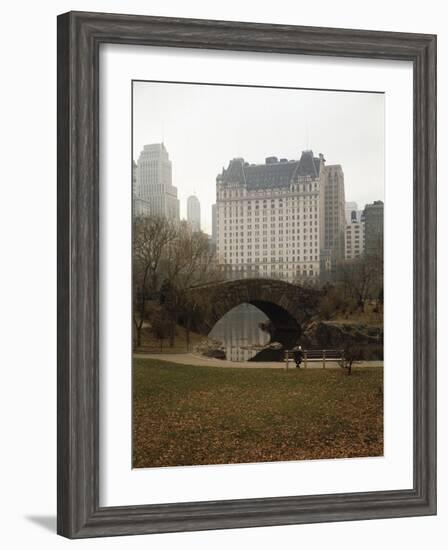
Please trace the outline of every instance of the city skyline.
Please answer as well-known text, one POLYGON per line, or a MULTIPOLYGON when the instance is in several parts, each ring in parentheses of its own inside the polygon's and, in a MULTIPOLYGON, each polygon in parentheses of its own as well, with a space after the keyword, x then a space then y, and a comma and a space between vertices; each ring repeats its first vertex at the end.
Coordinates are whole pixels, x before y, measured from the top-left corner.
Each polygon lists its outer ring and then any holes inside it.
POLYGON ((346 200, 357 202, 360 208, 376 200, 384 200, 384 98, 382 94, 298 90, 139 82, 134 84, 134 111, 133 156, 136 161, 145 144, 164 143, 172 161, 173 183, 178 189, 181 218, 187 219, 187 198, 193 194, 200 200, 202 229, 210 235, 212 231, 212 207, 216 199, 216 177, 232 158, 241 157, 250 163, 262 164, 267 156, 298 160, 303 149, 313 150, 315 155, 322 153, 329 164, 339 164, 344 168, 346 200))

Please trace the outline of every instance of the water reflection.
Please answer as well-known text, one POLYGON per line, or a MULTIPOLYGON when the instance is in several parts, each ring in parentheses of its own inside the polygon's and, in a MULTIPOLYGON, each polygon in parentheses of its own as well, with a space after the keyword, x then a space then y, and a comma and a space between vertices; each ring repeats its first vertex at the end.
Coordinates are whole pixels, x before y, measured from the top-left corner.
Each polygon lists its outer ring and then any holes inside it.
POLYGON ((248 303, 244 303, 231 310, 218 321, 209 334, 209 338, 215 339, 221 341, 225 347, 226 359, 234 361, 247 361, 254 357, 260 350, 260 347, 267 344, 270 340, 270 335, 266 332, 260 329, 260 323, 265 323, 269 321, 268 317, 256 307, 248 303))

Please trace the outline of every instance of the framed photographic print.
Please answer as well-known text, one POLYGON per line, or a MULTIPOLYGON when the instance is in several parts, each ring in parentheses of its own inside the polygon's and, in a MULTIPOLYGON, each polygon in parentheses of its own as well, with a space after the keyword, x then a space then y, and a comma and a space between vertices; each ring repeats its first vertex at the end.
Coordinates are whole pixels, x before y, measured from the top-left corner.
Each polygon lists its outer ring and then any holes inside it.
POLYGON ((436 514, 436 37, 431 35, 72 12, 58 17, 58 533, 73 538, 427 515, 436 514))

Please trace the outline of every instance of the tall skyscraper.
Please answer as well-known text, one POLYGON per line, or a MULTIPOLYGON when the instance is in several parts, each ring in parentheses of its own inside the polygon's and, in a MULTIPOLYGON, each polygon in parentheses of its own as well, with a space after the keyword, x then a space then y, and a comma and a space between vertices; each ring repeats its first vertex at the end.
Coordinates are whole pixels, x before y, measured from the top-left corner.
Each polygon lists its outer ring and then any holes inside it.
POLYGON ((149 202, 150 214, 165 217, 170 220, 179 221, 179 201, 177 197, 177 188, 172 185, 172 165, 167 151, 163 143, 145 145, 139 156, 137 167, 136 192, 136 198, 149 202))
POLYGON ((365 251, 366 255, 382 254, 383 250, 384 220, 384 203, 381 201, 375 201, 371 204, 367 204, 364 211, 365 225, 365 251))
POLYGON ((340 165, 327 165, 325 169, 326 176, 324 185, 323 210, 321 221, 322 232, 321 233, 321 248, 325 256, 331 259, 332 266, 344 259, 345 253, 345 230, 346 224, 344 174, 340 165))
POLYGON ((195 231, 201 231, 201 217, 200 200, 195 196, 193 195, 188 197, 187 202, 187 221, 194 232, 195 231))

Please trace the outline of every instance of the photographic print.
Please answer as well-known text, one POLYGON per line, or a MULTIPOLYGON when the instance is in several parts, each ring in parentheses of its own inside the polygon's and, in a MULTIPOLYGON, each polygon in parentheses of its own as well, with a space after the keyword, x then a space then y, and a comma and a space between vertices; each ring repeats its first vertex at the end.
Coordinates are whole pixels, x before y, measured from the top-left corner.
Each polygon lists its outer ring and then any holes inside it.
POLYGON ((132 81, 132 118, 133 300, 132 323, 133 345, 133 468, 143 468, 321 459, 376 457, 383 455, 383 313, 384 93, 171 82, 132 81))
POLYGON ((436 35, 86 12, 69 12, 58 16, 58 270, 58 446, 57 531, 68 539, 432 515, 436 513, 436 35), (383 277, 383 231, 386 271, 383 277))

